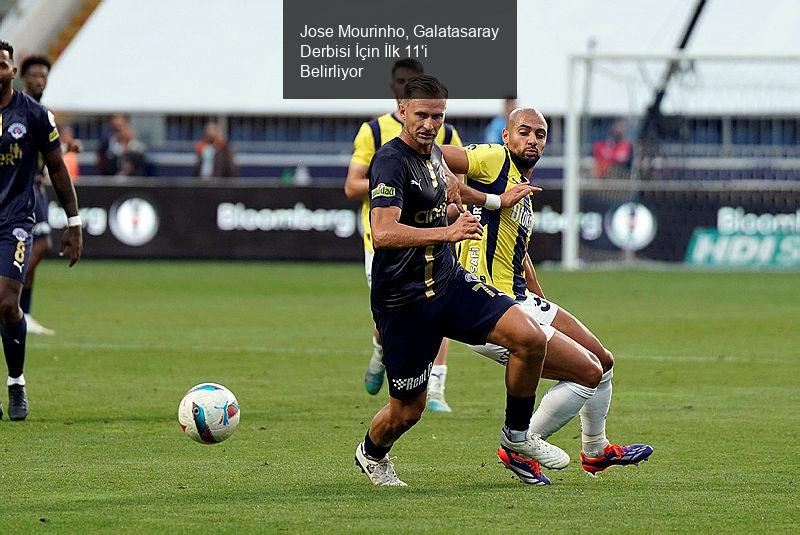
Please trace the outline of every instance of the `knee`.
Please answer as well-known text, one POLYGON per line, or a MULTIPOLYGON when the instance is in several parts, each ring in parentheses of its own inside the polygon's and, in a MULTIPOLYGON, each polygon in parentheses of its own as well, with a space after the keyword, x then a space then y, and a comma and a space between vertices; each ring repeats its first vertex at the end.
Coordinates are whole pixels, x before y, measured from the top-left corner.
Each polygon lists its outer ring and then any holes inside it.
MULTIPOLYGON (((420 420, 425 407, 424 403, 421 404, 416 403, 412 404, 406 405, 397 410, 393 419, 396 426, 404 431, 409 429, 415 425, 420 420)), ((423 395, 423 401, 425 398, 423 395)))
POLYGON ((612 353, 607 349, 603 348, 602 352, 597 355, 601 364, 603 372, 606 372, 612 369, 614 364, 614 357, 612 353))
POLYGON ((543 360, 546 352, 547 344, 547 340, 546 336, 542 330, 537 328, 531 328, 526 330, 525 334, 519 337, 518 345, 514 352, 523 359, 532 361, 539 360, 543 360))
POLYGON ((19 320, 21 315, 21 311, 16 296, 6 296, 0 297, 0 323, 5 324, 13 323, 19 320))
POLYGON ((580 376, 577 382, 583 386, 590 388, 597 388, 602 379, 604 371, 600 361, 597 356, 592 353, 587 351, 587 358, 584 365, 580 371, 580 376))

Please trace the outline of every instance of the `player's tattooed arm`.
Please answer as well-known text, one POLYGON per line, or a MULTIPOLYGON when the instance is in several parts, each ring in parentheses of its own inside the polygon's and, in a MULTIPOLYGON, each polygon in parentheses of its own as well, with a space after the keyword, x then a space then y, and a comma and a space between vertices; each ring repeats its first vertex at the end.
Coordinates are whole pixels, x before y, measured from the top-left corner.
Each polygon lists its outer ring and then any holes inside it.
POLYGON ((369 192, 369 182, 368 173, 369 167, 360 162, 351 162, 349 166, 345 182, 344 189, 346 195, 349 199, 360 200, 367 196, 369 192))
POLYGON ((392 206, 388 207, 375 207, 370 211, 373 245, 375 249, 391 249, 428 246, 443 243, 455 243, 467 239, 480 239, 483 232, 482 227, 476 218, 469 212, 462 213, 455 222, 445 227, 418 228, 400 223, 401 211, 399 207, 392 206))
MULTIPOLYGON (((499 195, 500 208, 508 208, 514 206, 526 196, 530 194, 542 192, 542 189, 528 184, 519 184, 499 195)), ((470 187, 465 184, 461 184, 461 197, 464 203, 471 205, 482 206, 486 206, 487 195, 470 187)))
MULTIPOLYGON (((447 185, 447 200, 454 205, 458 212, 464 212, 464 209, 460 186, 463 185, 464 178, 463 175, 457 175, 452 172, 443 158, 442 160, 442 164, 447 185)), ((448 206, 448 212, 450 209, 448 206)))
MULTIPOLYGON (((65 210, 67 217, 73 217, 78 215, 78 203, 76 193, 63 159, 61 148, 56 147, 45 154, 45 163, 54 189, 61 207, 65 210)), ((70 226, 68 225, 63 234, 60 252, 61 257, 69 250, 70 259, 69 266, 74 265, 80 257, 83 250, 82 227, 78 225, 70 226)))
POLYGON ((534 266, 528 253, 526 253, 523 262, 526 280, 526 285, 527 289, 542 298, 546 298, 537 278, 534 266))

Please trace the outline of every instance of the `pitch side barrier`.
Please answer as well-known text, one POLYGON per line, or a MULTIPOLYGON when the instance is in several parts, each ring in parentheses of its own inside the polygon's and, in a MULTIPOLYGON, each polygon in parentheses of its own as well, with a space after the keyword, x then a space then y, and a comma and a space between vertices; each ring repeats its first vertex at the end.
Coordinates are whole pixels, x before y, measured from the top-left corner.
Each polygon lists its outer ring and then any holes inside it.
MULTIPOLYGON (((200 184, 195 180, 174 180, 167 182, 141 179, 119 184, 98 181, 81 183, 78 188, 86 238, 86 256, 96 258, 314 260, 362 261, 359 203, 347 200, 340 187, 286 187, 251 181, 200 184)), ((754 181, 726 181, 691 184, 686 181, 633 182, 629 181, 587 180, 582 183, 579 222, 581 263, 648 261, 680 263, 713 268, 800 269, 800 182, 754 181)), ((530 252, 534 261, 559 261, 565 220, 562 211, 563 192, 561 180, 536 181, 545 190, 535 198, 534 233, 530 252)), ((67 221, 62 210, 51 200, 48 219, 57 239, 67 221)))

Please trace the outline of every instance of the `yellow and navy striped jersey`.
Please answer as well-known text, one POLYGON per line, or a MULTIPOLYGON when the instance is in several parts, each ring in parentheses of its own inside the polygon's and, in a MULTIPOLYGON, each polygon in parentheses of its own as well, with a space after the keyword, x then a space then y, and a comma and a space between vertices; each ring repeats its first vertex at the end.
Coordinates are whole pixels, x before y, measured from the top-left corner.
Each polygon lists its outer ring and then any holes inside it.
MULTIPOLYGON (((354 140, 354 151, 351 161, 369 166, 377 149, 400 134, 402 130, 403 122, 393 113, 388 113, 362 124, 354 140)), ((463 146, 455 128, 448 123, 444 123, 437 134, 436 142, 441 145, 448 145, 463 146)), ((370 203, 369 196, 366 196, 362 204, 361 215, 364 232, 364 246, 366 251, 373 252, 369 217, 370 203)))
MULTIPOLYGON (((485 228, 481 240, 465 240, 459 244, 459 261, 466 270, 516 299, 526 299, 526 285, 523 262, 532 231, 533 219, 532 197, 528 195, 513 207, 496 210, 488 210, 478 206, 467 207, 485 228)), ((499 195, 519 184, 529 182, 514 165, 507 147, 497 144, 470 145, 466 149, 469 165, 466 177, 468 186, 484 193, 499 195)))

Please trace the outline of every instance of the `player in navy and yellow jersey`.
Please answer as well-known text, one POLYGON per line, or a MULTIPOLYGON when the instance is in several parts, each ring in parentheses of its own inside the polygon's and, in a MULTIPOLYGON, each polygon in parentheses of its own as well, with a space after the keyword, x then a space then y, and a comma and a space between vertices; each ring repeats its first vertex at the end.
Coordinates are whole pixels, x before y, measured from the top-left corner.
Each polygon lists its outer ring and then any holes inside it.
MULTIPOLYGON (((533 205, 531 195, 514 204, 503 203, 498 211, 469 205, 470 210, 485 228, 481 239, 466 240, 460 244, 459 260, 462 266, 481 280, 512 296, 538 321, 549 339, 542 377, 558 380, 541 402, 531 421, 531 431, 546 439, 580 412, 583 440, 581 456, 584 469, 593 474, 615 464, 632 464, 646 459, 652 452, 652 447, 644 445, 619 446, 610 444, 605 435, 605 420, 610 405, 613 356, 588 329, 571 314, 545 298, 527 251, 533 228, 533 205)), ((505 144, 472 145, 465 149, 442 147, 448 166, 455 172, 465 173, 467 186, 479 193, 464 194, 465 198, 477 199, 482 204, 487 202, 487 196, 504 194, 511 189, 530 182, 534 166, 542 155, 547 141, 547 123, 541 113, 531 108, 514 109, 503 133, 505 144)), ((493 343, 473 347, 476 351, 502 363, 506 361, 507 350, 493 343)))
MULTIPOLYGON (((45 327, 32 317, 30 313, 32 301, 33 285, 37 266, 52 246, 50 235, 51 231, 48 220, 48 201, 44 181, 44 174, 45 168, 43 154, 38 157, 36 174, 34 182, 35 213, 36 221, 32 231, 33 242, 27 275, 22 293, 20 305, 25 315, 28 334, 55 335, 54 331, 45 327)), ((22 63, 20 67, 20 74, 24 93, 40 102, 46 87, 51 65, 48 59, 42 56, 29 56, 22 63)))
POLYGON ((404 123, 401 135, 378 149, 370 165, 370 209, 375 256, 372 268, 371 304, 373 316, 384 346, 383 360, 389 385, 389 403, 374 416, 363 442, 356 448, 355 461, 375 485, 406 486, 397 476, 388 453, 394 443, 419 420, 426 406, 426 388, 435 356, 444 337, 472 344, 494 343, 512 349, 506 368, 506 419, 500 435, 500 449, 513 460, 513 469, 529 484, 544 484, 550 482, 541 474, 537 460, 544 458, 555 462, 568 457, 563 451, 543 441, 529 431, 539 376, 546 349, 546 338, 539 325, 510 298, 465 271, 456 260, 452 244, 465 239, 479 240, 483 229, 474 216, 466 211, 448 225, 448 203, 461 200, 445 194, 450 181, 456 187, 456 180, 446 178, 440 149, 434 141, 444 119, 447 91, 434 77, 421 75, 408 81, 398 109, 404 123))
MULTIPOLYGON (((368 178, 367 173, 374 154, 380 147, 398 136, 402 130, 403 124, 397 109, 392 113, 388 113, 362 124, 354 141, 354 150, 344 187, 347 198, 363 200, 361 211, 365 261, 365 269, 368 285, 371 285, 371 266, 374 253, 373 249, 369 216, 368 178)), ((447 340, 444 340, 434 365, 429 393, 428 409, 437 412, 451 412, 444 398, 444 392, 447 369, 446 363, 447 347, 447 340)), ((378 393, 384 381, 384 367, 382 363, 382 347, 376 330, 373 334, 373 352, 365 374, 364 384, 367 391, 373 395, 378 393)), ((392 80, 390 86, 399 103, 406 81, 412 77, 423 73, 423 67, 417 60, 406 59, 395 62, 392 71, 392 80)), ((455 128, 448 123, 444 123, 437 133, 436 142, 441 145, 463 146, 455 128)))
POLYGON ((13 81, 17 72, 13 56, 13 46, 0 40, 0 335, 8 367, 9 413, 10 420, 22 420, 27 417, 28 408, 23 371, 27 325, 19 304, 31 252, 31 233, 36 220, 34 214, 34 179, 38 156, 42 155, 58 198, 68 217, 68 226, 62 237, 61 255, 70 249, 70 266, 77 262, 82 252, 82 233, 76 194, 63 160, 59 137, 53 114, 29 96, 13 90, 13 81))

